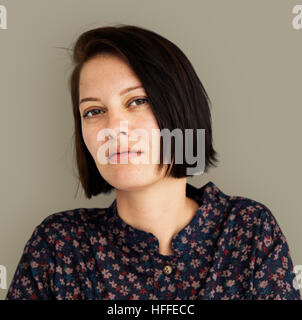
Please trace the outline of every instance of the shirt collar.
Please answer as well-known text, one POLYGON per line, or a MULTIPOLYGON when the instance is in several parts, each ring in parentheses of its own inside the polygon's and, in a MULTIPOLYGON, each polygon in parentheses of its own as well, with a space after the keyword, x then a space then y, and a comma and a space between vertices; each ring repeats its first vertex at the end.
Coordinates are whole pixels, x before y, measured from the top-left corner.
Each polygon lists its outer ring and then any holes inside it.
MULTIPOLYGON (((198 188, 186 182, 186 196, 196 201, 200 206, 190 222, 172 238, 172 248, 175 256, 189 257, 200 248, 200 243, 205 241, 205 236, 209 237, 209 232, 204 233, 202 230, 210 216, 219 214, 224 209, 226 202, 228 196, 223 193, 211 180, 202 187, 198 188)), ((161 256, 159 253, 159 243, 157 238, 151 233, 133 227, 122 220, 117 211, 117 203, 116 198, 106 210, 109 234, 109 240, 113 242, 120 247, 123 252, 128 253, 133 250, 140 254, 148 252, 152 254, 156 253, 161 256)))

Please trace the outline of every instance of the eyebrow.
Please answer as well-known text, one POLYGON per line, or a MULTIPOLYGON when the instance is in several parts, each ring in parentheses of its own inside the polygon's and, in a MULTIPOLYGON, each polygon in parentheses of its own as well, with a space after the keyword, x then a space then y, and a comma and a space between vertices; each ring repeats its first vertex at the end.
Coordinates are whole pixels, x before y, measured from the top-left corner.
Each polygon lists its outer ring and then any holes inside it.
MULTIPOLYGON (((131 91, 139 88, 143 88, 143 86, 133 86, 135 87, 130 87, 125 89, 120 92, 120 96, 122 96, 127 93, 131 91)), ((99 101, 100 103, 100 99, 92 97, 89 97, 81 99, 79 104, 89 101, 99 101)))

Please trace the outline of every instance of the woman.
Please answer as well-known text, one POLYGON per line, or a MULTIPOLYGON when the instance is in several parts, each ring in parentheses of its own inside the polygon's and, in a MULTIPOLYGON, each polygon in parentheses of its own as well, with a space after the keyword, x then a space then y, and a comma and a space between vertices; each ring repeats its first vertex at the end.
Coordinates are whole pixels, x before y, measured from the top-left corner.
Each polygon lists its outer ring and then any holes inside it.
POLYGON ((196 170, 186 155, 199 153, 201 146, 205 152, 204 165, 205 173, 210 166, 216 166, 217 154, 213 147, 210 110, 210 101, 190 62, 179 48, 167 39, 151 31, 135 26, 120 25, 89 30, 80 36, 73 49, 73 60, 75 64, 70 83, 75 123, 75 138, 76 156, 79 178, 87 198, 114 190, 116 198, 108 208, 81 208, 52 214, 43 220, 36 228, 26 245, 7 295, 6 299, 262 299, 300 299, 299 291, 295 289, 293 267, 286 239, 269 209, 257 201, 243 197, 226 195, 211 181, 199 189, 189 184, 186 179, 203 170, 196 170), (175 129, 179 130, 168 151, 166 138, 175 129), (204 143, 200 143, 197 129, 205 129, 204 143), (184 129, 190 129, 193 134, 186 137, 184 129), (182 162, 178 161, 180 155, 184 155, 182 162), (164 139, 161 133, 167 130, 164 139))

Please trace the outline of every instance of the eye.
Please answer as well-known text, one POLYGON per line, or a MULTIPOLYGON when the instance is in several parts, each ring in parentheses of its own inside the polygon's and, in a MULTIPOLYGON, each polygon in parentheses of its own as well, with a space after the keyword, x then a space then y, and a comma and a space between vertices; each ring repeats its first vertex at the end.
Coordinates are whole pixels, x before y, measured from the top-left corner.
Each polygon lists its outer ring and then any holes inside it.
MULTIPOLYGON (((103 112, 103 110, 97 109, 92 109, 90 110, 85 113, 84 112, 83 118, 86 118, 89 113, 93 113, 95 111, 99 111, 97 113, 103 112)), ((91 117, 90 115, 89 118, 91 117)))
MULTIPOLYGON (((101 114, 105 111, 104 110, 96 109, 91 109, 89 110, 83 114, 83 118, 91 118, 95 117, 93 115, 89 116, 88 115, 89 113, 93 114, 96 110, 96 114, 101 114)), ((135 103, 140 102, 137 106, 133 106, 136 108, 141 107, 139 106, 147 104, 148 100, 147 98, 140 98, 136 99, 133 99, 129 104, 130 107, 132 103, 135 102, 135 103)))
MULTIPOLYGON (((147 101, 149 100, 145 98, 137 98, 139 99, 135 99, 130 102, 130 104, 134 102, 141 101, 145 101, 145 103, 141 103, 143 104, 147 103, 146 102, 147 101)), ((140 103, 139 105, 141 105, 140 103)))

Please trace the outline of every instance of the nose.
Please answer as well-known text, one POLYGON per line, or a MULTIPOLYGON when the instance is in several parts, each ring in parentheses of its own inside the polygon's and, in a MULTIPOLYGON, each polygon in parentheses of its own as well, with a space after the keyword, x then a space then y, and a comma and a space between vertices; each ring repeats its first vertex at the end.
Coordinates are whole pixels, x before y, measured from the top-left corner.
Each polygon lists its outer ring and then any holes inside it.
POLYGON ((129 123, 128 119, 120 113, 116 112, 111 112, 111 114, 108 113, 107 121, 106 124, 106 128, 109 129, 109 134, 110 138, 117 138, 120 134, 127 135, 128 135, 128 131, 129 123), (115 137, 112 136, 111 132, 112 130, 115 134, 115 137))

